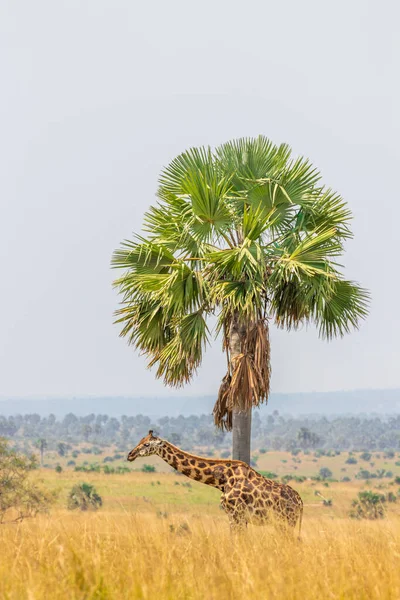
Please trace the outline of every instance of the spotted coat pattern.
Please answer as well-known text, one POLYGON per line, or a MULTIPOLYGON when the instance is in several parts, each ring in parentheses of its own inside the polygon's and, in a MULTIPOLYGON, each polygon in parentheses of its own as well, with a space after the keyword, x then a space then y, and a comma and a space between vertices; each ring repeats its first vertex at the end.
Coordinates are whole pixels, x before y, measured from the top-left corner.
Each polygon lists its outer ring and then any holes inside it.
POLYGON ((232 529, 240 529, 248 523, 265 524, 274 516, 278 521, 295 527, 298 521, 300 529, 303 510, 303 503, 299 494, 291 487, 266 478, 242 461, 213 459, 199 457, 185 452, 167 441, 157 437, 150 431, 128 455, 128 460, 133 462, 136 458, 156 454, 178 471, 189 478, 222 490, 221 505, 227 514, 232 529))

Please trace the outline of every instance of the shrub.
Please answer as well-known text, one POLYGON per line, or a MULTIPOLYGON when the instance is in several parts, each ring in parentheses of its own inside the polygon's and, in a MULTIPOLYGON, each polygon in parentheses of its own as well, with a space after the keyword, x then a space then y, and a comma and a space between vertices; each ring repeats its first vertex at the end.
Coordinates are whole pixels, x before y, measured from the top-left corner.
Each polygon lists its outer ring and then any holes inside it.
POLYGON ((105 465, 103 468, 104 475, 105 474, 111 474, 115 473, 115 471, 114 467, 110 467, 109 465, 105 465))
POLYGON ((323 479, 328 479, 332 477, 332 471, 328 468, 324 467, 319 470, 319 476, 323 479))
POLYGON ((70 492, 68 498, 67 508, 71 510, 76 510, 78 509, 83 511, 90 510, 96 510, 102 506, 102 500, 93 485, 85 483, 74 485, 70 492))
POLYGON ((386 452, 384 457, 387 458, 391 459, 395 458, 395 452, 391 450, 390 450, 386 452))
POLYGON ((372 457, 371 453, 367 452, 363 452, 360 456, 360 459, 365 461, 368 462, 370 461, 372 457))
POLYGON ((67 466, 75 466, 76 464, 74 460, 70 460, 67 462, 67 466))
POLYGON ((63 470, 61 466, 62 465, 58 465, 55 467, 55 471, 58 473, 61 473, 63 470))
POLYGON ((345 462, 347 464, 357 464, 357 462, 358 462, 356 458, 352 456, 349 456, 345 462))
POLYGON ((80 452, 76 450, 72 452, 72 456, 73 458, 77 458, 80 453, 80 452))
POLYGON ((24 456, 9 448, 6 440, 0 438, 0 525, 13 512, 13 521, 19 521, 27 517, 34 517, 40 512, 46 512, 54 499, 54 495, 50 495, 29 481, 29 473, 38 466, 35 456, 24 456))
POLYGON ((356 479, 368 479, 375 478, 377 477, 375 473, 371 473, 370 471, 366 470, 361 470, 355 475, 356 479))
POLYGON ((275 479, 279 476, 276 473, 268 471, 260 471, 258 472, 266 478, 269 479, 275 479))
POLYGON ((126 466, 118 466, 116 467, 116 471, 118 474, 122 474, 130 472, 130 469, 126 466))
POLYGON ((343 477, 341 481, 344 482, 350 482, 351 480, 351 478, 347 476, 343 477))
POLYGON ((114 460, 114 458, 110 456, 106 456, 103 460, 104 463, 111 462, 115 461, 114 460))
POLYGON ((149 473, 153 473, 156 472, 156 467, 152 465, 144 464, 141 470, 143 472, 149 473))
POLYGON ((306 480, 306 477, 304 476, 298 476, 294 474, 285 474, 281 479, 282 483, 284 483, 286 484, 291 481, 295 481, 299 483, 300 483, 306 480))
POLYGON ((349 514, 350 517, 356 519, 368 519, 372 520, 384 518, 385 514, 385 510, 383 504, 385 501, 385 496, 381 494, 371 491, 359 492, 357 499, 353 500, 352 508, 349 514))
POLYGON ((264 454, 268 451, 264 448, 261 448, 260 451, 261 454, 264 454))

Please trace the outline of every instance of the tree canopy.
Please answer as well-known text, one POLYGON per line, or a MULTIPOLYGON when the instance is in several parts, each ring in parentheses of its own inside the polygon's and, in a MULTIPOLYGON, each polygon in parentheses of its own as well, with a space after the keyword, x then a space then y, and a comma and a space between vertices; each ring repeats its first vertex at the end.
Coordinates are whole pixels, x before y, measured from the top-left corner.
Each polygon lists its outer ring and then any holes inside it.
POLYGON ((345 243, 352 235, 350 228, 351 213, 341 195, 323 185, 319 171, 305 158, 293 158, 288 144, 275 145, 265 137, 232 141, 215 148, 192 148, 174 159, 161 173, 158 192, 158 203, 148 210, 144 219, 144 234, 125 241, 113 255, 112 265, 125 271, 114 283, 122 296, 122 304, 117 313, 122 336, 146 355, 167 385, 180 386, 190 380, 201 362, 204 349, 210 337, 206 318, 216 314, 217 322, 216 334, 222 332, 223 344, 229 355, 229 336, 234 322, 245 327, 240 350, 234 361, 228 358, 228 371, 223 381, 214 414, 217 425, 230 429, 232 408, 239 393, 246 406, 257 405, 268 398, 270 375, 268 323, 290 330, 310 321, 317 326, 321 337, 328 339, 346 334, 367 315, 368 292, 343 276, 339 259, 345 243))

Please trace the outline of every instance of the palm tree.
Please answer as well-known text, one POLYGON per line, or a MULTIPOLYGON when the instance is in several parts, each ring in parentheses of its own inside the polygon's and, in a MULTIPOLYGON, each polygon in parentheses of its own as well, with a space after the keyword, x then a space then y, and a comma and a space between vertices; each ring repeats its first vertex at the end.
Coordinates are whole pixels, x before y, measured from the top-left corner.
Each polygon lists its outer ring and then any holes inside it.
POLYGON ((250 462, 251 409, 268 399, 271 378, 269 329, 271 324, 290 330, 310 321, 316 324, 322 337, 328 339, 348 333, 367 313, 368 293, 355 283, 344 278, 336 261, 343 251, 343 243, 352 236, 349 226, 351 213, 340 195, 325 187, 317 170, 304 158, 292 159, 290 148, 285 144, 277 146, 263 136, 253 139, 241 139, 225 143, 213 151, 209 148, 193 148, 178 156, 160 175, 157 205, 151 207, 144 217, 145 237, 137 235, 133 241, 125 241, 113 255, 112 266, 124 269, 124 274, 114 282, 122 297, 122 304, 117 313, 117 322, 122 326, 121 335, 148 357, 150 366, 157 366, 157 374, 168 386, 180 386, 190 381, 200 364, 209 336, 206 320, 211 314, 217 318, 216 334, 222 334, 222 346, 227 358, 227 371, 223 379, 213 413, 218 428, 233 430, 233 458, 250 462))
POLYGON ((44 452, 47 448, 47 443, 46 439, 42 438, 40 438, 35 442, 35 446, 39 449, 40 453, 40 463, 43 468, 43 462, 44 452))

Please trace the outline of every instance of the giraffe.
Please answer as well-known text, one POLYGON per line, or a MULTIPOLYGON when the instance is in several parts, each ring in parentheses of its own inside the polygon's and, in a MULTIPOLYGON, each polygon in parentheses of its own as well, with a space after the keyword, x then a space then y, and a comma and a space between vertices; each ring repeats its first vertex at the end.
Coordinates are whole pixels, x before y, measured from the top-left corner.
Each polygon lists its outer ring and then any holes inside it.
POLYGON ((270 518, 273 513, 281 523, 286 523, 294 528, 299 520, 299 535, 300 535, 303 507, 303 503, 299 494, 291 487, 266 478, 242 461, 204 458, 187 453, 169 442, 154 435, 151 429, 148 435, 142 439, 128 455, 127 460, 131 462, 138 457, 144 457, 156 454, 175 469, 190 478, 221 490, 221 506, 228 516, 230 524, 232 530, 242 530, 249 522, 260 525, 265 524, 270 518))

